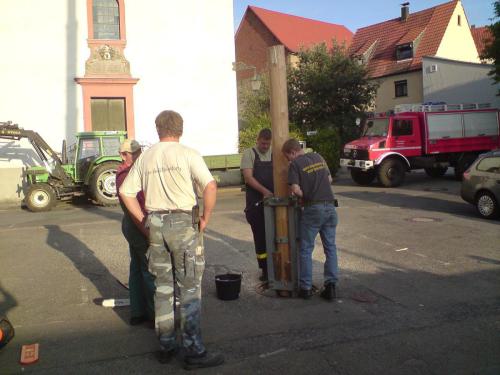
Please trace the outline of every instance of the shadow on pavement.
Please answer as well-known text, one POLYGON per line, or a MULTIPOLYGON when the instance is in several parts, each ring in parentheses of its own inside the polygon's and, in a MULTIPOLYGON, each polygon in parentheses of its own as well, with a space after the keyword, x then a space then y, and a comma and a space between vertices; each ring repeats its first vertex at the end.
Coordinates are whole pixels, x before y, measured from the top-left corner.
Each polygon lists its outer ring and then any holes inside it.
MULTIPOLYGON (((338 196, 350 198, 369 202, 375 204, 385 205, 391 207, 407 208, 411 209, 420 210, 433 211, 447 213, 465 217, 472 220, 484 222, 486 220, 477 216, 472 205, 465 202, 455 202, 447 200, 421 196, 417 196, 389 191, 380 191, 382 192, 361 191, 341 192, 337 193, 338 196)), ((500 221, 488 221, 489 223, 500 224, 500 221)))
MULTIPOLYGON (((117 288, 118 284, 115 278, 101 261, 95 256, 94 252, 90 249, 75 236, 60 229, 59 225, 46 225, 44 226, 48 231, 47 240, 47 244, 67 257, 73 264, 75 268, 94 285, 101 296, 105 298, 110 298, 117 294, 116 290, 124 294, 122 290, 117 288)), ((128 313, 120 309, 114 309, 115 313, 124 321, 128 323, 128 313)))
POLYGON ((5 289, 3 288, 1 284, 0 285, 0 316, 5 316, 6 318, 9 311, 9 310, 17 306, 18 304, 16 298, 10 293, 5 289))

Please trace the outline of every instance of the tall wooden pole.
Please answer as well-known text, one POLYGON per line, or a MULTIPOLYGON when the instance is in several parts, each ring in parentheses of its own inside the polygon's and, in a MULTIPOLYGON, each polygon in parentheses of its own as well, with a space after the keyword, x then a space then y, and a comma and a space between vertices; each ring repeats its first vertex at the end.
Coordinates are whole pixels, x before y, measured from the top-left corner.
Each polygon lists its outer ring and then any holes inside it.
MULTIPOLYGON (((283 144, 289 137, 287 89, 285 50, 283 45, 279 45, 268 48, 268 60, 270 72, 270 102, 272 129, 272 144, 274 191, 275 197, 282 198, 288 197, 288 187, 287 180, 288 162, 280 151, 283 144)), ((276 277, 284 283, 286 283, 292 280, 290 251, 288 241, 288 218, 286 206, 277 206, 275 211, 276 223, 276 247, 277 251, 273 259, 276 277)))

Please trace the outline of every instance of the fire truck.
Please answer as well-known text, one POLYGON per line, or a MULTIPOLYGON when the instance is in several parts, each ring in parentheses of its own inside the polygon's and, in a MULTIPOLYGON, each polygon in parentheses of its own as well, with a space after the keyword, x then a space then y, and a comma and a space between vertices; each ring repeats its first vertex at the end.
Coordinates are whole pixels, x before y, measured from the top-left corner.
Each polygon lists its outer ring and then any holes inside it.
POLYGON ((423 169, 432 178, 443 176, 450 167, 454 168, 455 178, 461 179, 464 171, 470 166, 479 154, 500 148, 499 129, 499 110, 486 104, 462 105, 405 105, 397 107, 393 113, 376 114, 366 120, 362 137, 345 145, 340 165, 348 168, 354 181, 361 185, 369 185, 376 177, 384 187, 396 187, 404 182, 406 172, 415 169, 423 169))

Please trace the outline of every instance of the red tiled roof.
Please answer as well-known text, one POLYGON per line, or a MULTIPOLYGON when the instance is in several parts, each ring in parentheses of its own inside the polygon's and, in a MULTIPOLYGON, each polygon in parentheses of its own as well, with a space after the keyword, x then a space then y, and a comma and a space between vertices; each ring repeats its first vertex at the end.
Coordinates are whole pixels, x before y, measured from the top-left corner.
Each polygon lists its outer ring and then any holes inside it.
POLYGON ((485 48, 488 43, 492 40, 493 36, 490 29, 488 27, 484 26, 482 27, 473 27, 472 26, 471 31, 479 56, 483 53, 485 48))
POLYGON ((368 72, 370 77, 374 78, 409 71, 422 69, 422 56, 432 56, 436 54, 453 12, 457 4, 457 0, 455 0, 415 13, 410 13, 406 21, 402 21, 399 17, 391 20, 359 29, 355 34, 350 47, 349 53, 354 56, 362 54, 363 50, 377 41, 377 45, 368 62, 368 72), (421 35, 412 59, 396 61, 396 46, 414 41, 421 35))
POLYGON ((348 48, 354 34, 344 26, 281 13, 264 9, 253 6, 248 6, 247 11, 252 11, 277 39, 291 52, 298 52, 301 47, 307 47, 324 42, 331 48, 333 38, 340 44, 345 43, 348 48))

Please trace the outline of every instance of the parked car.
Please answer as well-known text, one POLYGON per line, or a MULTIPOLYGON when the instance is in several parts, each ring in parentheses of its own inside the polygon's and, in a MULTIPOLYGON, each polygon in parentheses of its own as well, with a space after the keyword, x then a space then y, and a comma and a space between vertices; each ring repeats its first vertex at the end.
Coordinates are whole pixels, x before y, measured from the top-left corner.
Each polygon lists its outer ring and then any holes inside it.
POLYGON ((488 219, 497 218, 500 214, 500 150, 496 150, 487 153, 481 154, 468 169, 464 172, 461 189, 461 195, 464 200, 474 205, 481 216, 488 219))

